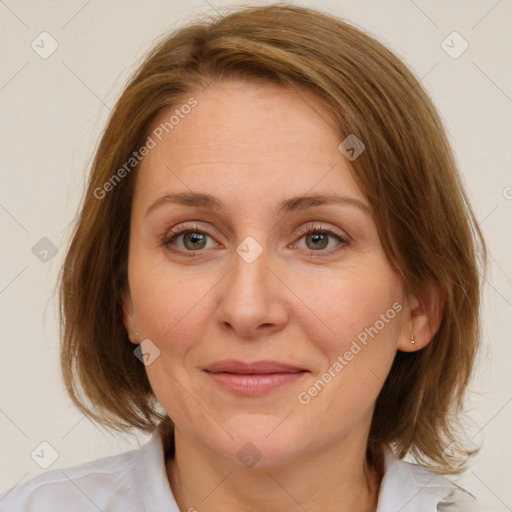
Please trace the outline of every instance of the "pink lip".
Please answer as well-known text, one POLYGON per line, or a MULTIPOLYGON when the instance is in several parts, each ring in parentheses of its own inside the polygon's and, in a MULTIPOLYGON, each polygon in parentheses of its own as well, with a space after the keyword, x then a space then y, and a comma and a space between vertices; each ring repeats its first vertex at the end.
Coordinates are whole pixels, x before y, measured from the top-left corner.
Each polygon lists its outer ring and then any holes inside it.
POLYGON ((226 360, 217 362, 204 369, 207 375, 220 385, 238 394, 251 395, 256 395, 266 393, 274 390, 282 386, 296 381, 303 377, 307 370, 297 367, 272 361, 260 361, 252 363, 245 363, 241 361, 233 360, 226 360))

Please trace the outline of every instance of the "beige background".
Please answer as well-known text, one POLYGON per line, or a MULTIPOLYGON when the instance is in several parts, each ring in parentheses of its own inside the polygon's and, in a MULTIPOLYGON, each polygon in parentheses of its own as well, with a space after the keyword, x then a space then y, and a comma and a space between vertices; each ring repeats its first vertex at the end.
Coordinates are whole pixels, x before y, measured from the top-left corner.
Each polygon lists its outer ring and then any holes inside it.
MULTIPOLYGON (((160 34, 191 19, 196 14, 241 4, 216 0, 120 1, 0 1, 1 64, 0 68, 1 156, 0 220, 2 249, 0 259, 1 356, 0 365, 0 492, 43 472, 30 455, 41 442, 48 442, 59 456, 50 468, 64 467, 133 448, 148 438, 115 437, 101 431, 75 410, 65 393, 59 371, 56 303, 52 294, 74 213, 79 203, 89 163, 104 123, 130 72, 160 34), (59 44, 57 50, 45 60, 33 48, 44 30, 59 44), (38 242, 46 236, 58 250, 47 262, 39 260, 48 241, 38 242)), ((342 16, 377 36, 406 61, 429 91, 442 114, 492 256, 485 294, 484 323, 485 341, 470 402, 475 438, 483 442, 482 453, 460 483, 482 498, 488 510, 512 510, 512 444, 509 437, 512 424, 511 348, 512 288, 511 242, 512 206, 511 137, 512 128, 511 3, 505 0, 457 1, 394 0, 390 1, 351 0, 298 2, 294 4, 312 5, 342 16), (470 46, 457 59, 448 55, 440 45, 455 30, 470 46)), ((460 51, 465 41, 451 37, 452 53, 460 51)), ((51 48, 48 35, 46 40, 43 52, 51 48)))

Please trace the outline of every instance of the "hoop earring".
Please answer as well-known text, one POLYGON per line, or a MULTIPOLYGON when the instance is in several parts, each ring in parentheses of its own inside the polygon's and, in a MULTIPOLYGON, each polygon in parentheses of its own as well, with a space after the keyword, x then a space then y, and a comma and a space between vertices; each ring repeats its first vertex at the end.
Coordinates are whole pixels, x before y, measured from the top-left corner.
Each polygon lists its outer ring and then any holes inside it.
POLYGON ((411 334, 410 341, 411 344, 415 344, 415 339, 413 331, 411 334))

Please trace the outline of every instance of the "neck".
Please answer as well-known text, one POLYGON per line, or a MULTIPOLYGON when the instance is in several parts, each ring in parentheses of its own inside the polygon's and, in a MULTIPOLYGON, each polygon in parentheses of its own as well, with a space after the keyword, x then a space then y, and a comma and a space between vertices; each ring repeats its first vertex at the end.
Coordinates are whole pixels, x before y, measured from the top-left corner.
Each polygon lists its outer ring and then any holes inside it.
POLYGON ((166 461, 167 474, 175 499, 181 511, 207 510, 211 512, 252 512, 264 510, 268 512, 319 510, 323 512, 375 512, 377 505, 381 476, 377 470, 366 467, 366 444, 343 443, 343 445, 325 446, 323 450, 302 455, 288 464, 247 468, 219 456, 176 429, 175 434, 175 456, 166 461))

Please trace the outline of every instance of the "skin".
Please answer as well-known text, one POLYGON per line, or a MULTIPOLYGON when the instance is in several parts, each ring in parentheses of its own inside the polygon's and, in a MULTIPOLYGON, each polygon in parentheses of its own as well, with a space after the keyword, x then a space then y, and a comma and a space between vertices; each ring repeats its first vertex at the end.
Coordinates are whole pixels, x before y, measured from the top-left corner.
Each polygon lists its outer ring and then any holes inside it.
MULTIPOLYGON (((416 296, 406 296, 402 282, 385 257, 367 200, 352 177, 350 163, 337 148, 341 141, 327 108, 310 95, 275 86, 223 81, 194 96, 199 104, 145 157, 138 172, 132 208, 127 291, 124 300, 124 322, 133 344, 149 338, 161 353, 146 369, 154 393, 175 424, 176 457, 165 462, 169 483, 181 510, 230 511, 375 511, 380 476, 365 468, 365 449, 375 401, 398 350, 419 350, 429 343, 439 322, 427 314, 416 296), (259 396, 238 396, 220 387, 201 369, 226 357, 249 361, 269 359, 308 369, 300 380, 259 396), (306 406, 298 402, 298 394, 312 386, 365 328, 371 326, 396 303, 403 307, 306 406), (318 205, 305 210, 276 214, 277 203, 290 197, 334 192, 361 201, 370 211, 340 204, 318 205), (182 192, 206 193, 217 197, 225 208, 221 211, 166 202, 146 213, 151 204, 165 194, 182 192), (249 264, 235 250, 250 235, 264 251, 249 264), (236 455, 250 441, 262 456, 256 465, 248 469, 236 455), (184 227, 199 234, 199 251, 188 236, 178 235, 166 246, 170 229, 184 227), (319 242, 307 236, 308 225, 335 233, 319 242), (415 335, 415 345, 410 344, 411 330, 415 335)), ((168 119, 176 107, 158 117, 154 126, 168 119)))

